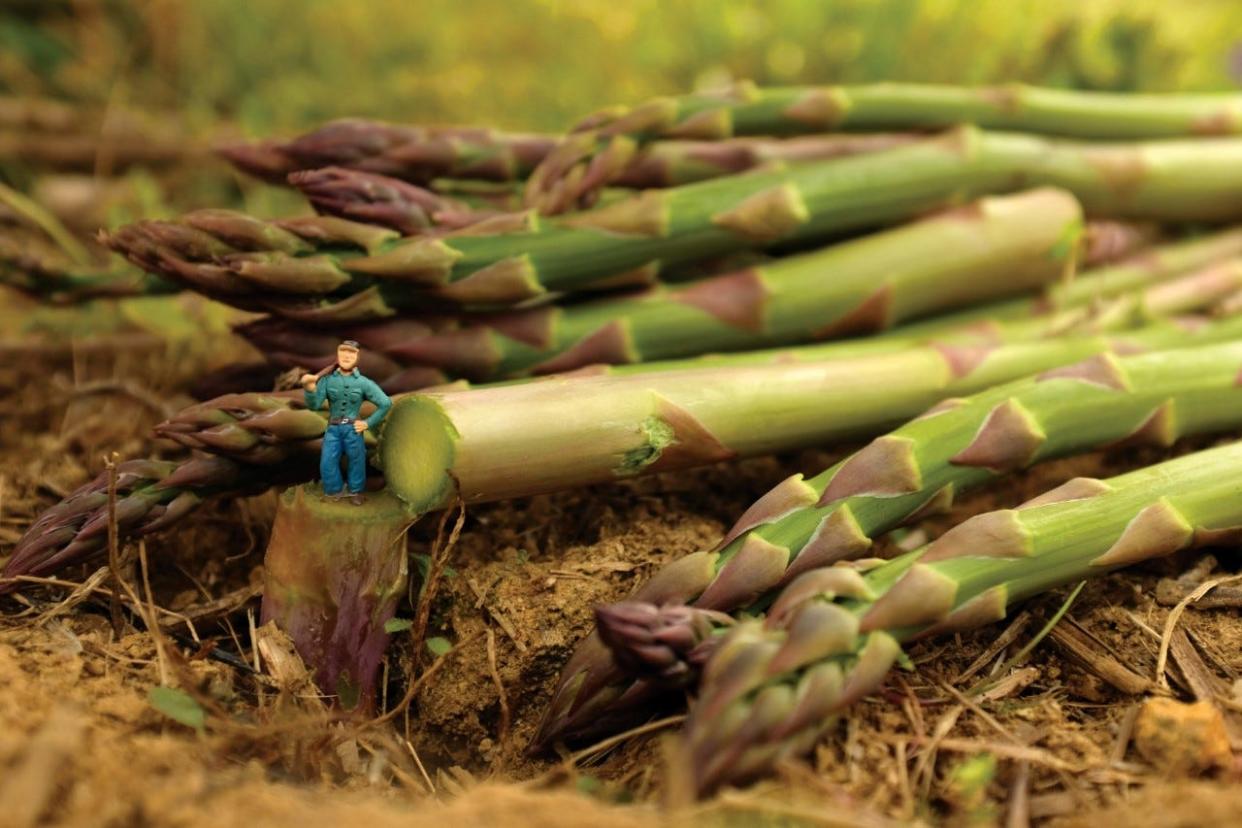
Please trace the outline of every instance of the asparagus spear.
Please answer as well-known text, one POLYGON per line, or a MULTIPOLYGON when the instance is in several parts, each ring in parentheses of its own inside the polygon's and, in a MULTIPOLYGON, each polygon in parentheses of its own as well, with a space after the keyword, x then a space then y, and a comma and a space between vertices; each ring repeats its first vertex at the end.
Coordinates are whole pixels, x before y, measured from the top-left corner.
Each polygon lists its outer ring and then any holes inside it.
POLYGON ((1242 443, 1231 443, 1109 479, 1077 478, 1016 508, 990 512, 969 519, 930 544, 861 575, 845 567, 813 569, 792 582, 778 598, 768 622, 746 622, 728 634, 708 659, 699 696, 686 725, 683 749, 700 796, 724 784, 762 776, 781 758, 808 752, 846 706, 877 689, 900 652, 900 641, 999 621, 1015 603, 1051 588, 1192 547, 1237 542, 1242 536, 1242 443))
POLYGON ((613 107, 586 118, 544 159, 530 177, 526 201, 548 215, 591 203, 595 189, 610 182, 607 172, 623 165, 617 161, 635 153, 640 143, 659 138, 719 140, 744 135, 792 135, 843 129, 936 129, 969 122, 983 127, 1088 139, 1147 139, 1197 135, 1217 135, 1242 133, 1242 98, 1235 94, 1179 95, 1114 94, 1046 89, 1017 85, 974 88, 896 83, 849 86, 759 88, 747 81, 726 90, 655 99, 634 107, 613 107))
POLYGON ((441 177, 506 181, 525 177, 556 143, 554 135, 504 133, 485 128, 405 126, 361 119, 340 119, 287 142, 267 141, 222 147, 219 152, 237 167, 256 176, 283 184, 289 172, 332 166, 342 166, 424 184, 441 177))
MULTIPOLYGON (((239 169, 276 183, 284 183, 289 173, 333 165, 431 186, 440 178, 518 181, 525 178, 561 140, 553 135, 513 134, 474 128, 408 126, 361 119, 347 119, 329 123, 312 132, 289 141, 265 141, 224 147, 219 152, 239 169)), ((819 135, 783 140, 749 138, 729 141, 670 141, 654 143, 610 173, 616 186, 641 188, 674 186, 743 171, 774 161, 821 160, 883 149, 911 142, 919 137, 911 134, 866 134, 862 135, 819 135)), ((599 164, 609 167, 611 159, 603 159, 599 164)))
MULTIPOLYGON (((1074 197, 1060 190, 1040 189, 1012 196, 981 199, 968 207, 819 251, 667 288, 656 287, 636 296, 564 307, 550 306, 485 317, 481 323, 434 332, 414 326, 413 337, 399 338, 393 329, 406 320, 382 321, 348 333, 359 341, 386 341, 387 355, 399 364, 426 366, 475 380, 568 370, 594 363, 646 362, 714 351, 732 351, 875 331, 909 318, 1049 284, 1071 266, 1075 239, 1082 217, 1074 197)), ((337 343, 291 323, 263 319, 238 330, 258 347, 323 357, 337 343)))
MULTIPOLYGON (((455 477, 467 501, 491 500, 698 464, 727 456, 758 453, 880 431, 941 399, 1108 350, 1126 352, 1216 341, 1242 336, 1242 319, 1229 319, 1189 329, 1171 321, 1111 337, 1081 336, 999 347, 988 343, 930 345, 885 353, 799 362, 799 349, 776 352, 757 362, 749 353, 722 357, 709 368, 660 363, 614 368, 611 373, 547 378, 537 382, 398 396, 382 435, 390 486, 414 511, 435 509, 451 499, 455 477), (782 411, 761 430, 749 433, 744 423, 762 420, 775 407, 782 411), (486 415, 488 404, 505 406, 505 418, 486 415), (576 417, 564 417, 566 398, 573 398, 576 417), (553 446, 539 462, 532 463, 540 445, 553 446), (593 422, 589 410, 608 414, 593 422)), ((192 449, 217 454, 233 463, 225 483, 199 486, 197 465, 184 474, 189 483, 178 487, 164 478, 158 488, 126 501, 126 527, 141 527, 148 511, 186 492, 198 498, 223 494, 244 483, 262 489, 275 472, 288 484, 312 479, 325 422, 322 413, 307 411, 296 394, 234 394, 192 406, 156 429, 157 434, 192 449)), ((105 538, 96 531, 78 534, 84 523, 99 524, 102 505, 89 514, 50 512, 20 540, 4 574, 25 574, 69 544, 73 550, 54 565, 66 566, 102 549, 105 538)))
POLYGON ((1242 180, 1242 140, 1159 142, 1137 145, 1081 145, 965 128, 943 136, 883 152, 763 171, 646 193, 591 211, 521 226, 478 224, 448 236, 400 238, 373 227, 309 220, 272 225, 222 211, 192 214, 179 223, 144 222, 107 235, 105 241, 140 266, 249 308, 266 308, 300 318, 343 321, 382 317, 404 308, 425 307, 430 298, 467 304, 511 304, 555 290, 573 290, 636 271, 651 271, 705 257, 793 242, 812 242, 850 231, 892 223, 968 197, 1048 184, 1071 190, 1091 213, 1182 221, 1223 221, 1242 213, 1235 195, 1242 180))
MULTIPOLYGON (((283 462, 252 466, 221 456, 199 457, 179 464, 167 461, 131 460, 117 466, 117 530, 123 536, 139 536, 166 529, 194 511, 204 499, 216 496, 245 496, 308 479, 316 473, 318 451, 289 451, 283 462)), ((50 574, 95 556, 107 548, 109 476, 105 472, 69 495, 65 500, 43 513, 17 543, 0 576, 0 595, 18 588, 20 582, 8 580, 17 576, 50 574)))
POLYGON ((101 298, 118 298, 169 294, 181 292, 181 286, 157 275, 129 268, 97 267, 60 262, 13 249, 0 243, 0 284, 16 289, 47 304, 62 305, 73 305, 101 298))
MULTIPOLYGON (((612 376, 717 366, 768 365, 852 358, 904 350, 930 344, 959 347, 991 347, 1064 335, 1128 330, 1168 316, 1210 312, 1218 316, 1233 315, 1232 301, 1242 284, 1242 258, 1234 258, 1140 290, 1130 290, 1135 274, 1153 280, 1165 274, 1165 268, 1126 265, 1090 272, 1075 282, 1055 286, 1041 298, 1001 302, 900 327, 872 337, 782 348, 739 352, 611 366, 594 361, 618 357, 603 350, 578 349, 574 360, 557 357, 556 368, 612 376), (1080 285, 1088 290, 1064 291, 1069 285, 1080 285)), ((273 363, 283 368, 327 366, 334 358, 335 346, 343 339, 353 339, 365 345, 363 371, 379 381, 388 393, 403 393, 449 382, 443 370, 409 358, 416 348, 427 350, 427 341, 454 344, 456 331, 416 319, 398 318, 384 322, 332 327, 329 331, 313 332, 279 319, 265 318, 237 327, 273 363)), ((469 373, 471 351, 462 344, 454 366, 458 373, 469 373)), ((1225 250, 1224 244, 1196 242, 1202 253, 1225 250)), ((1233 236, 1242 254, 1242 233, 1233 236)), ((476 352, 474 366, 485 364, 476 352)), ((1167 256, 1170 263, 1180 258, 1167 256)))
MULTIPOLYGON (((866 554, 872 539, 904 522, 948 506, 958 493, 1040 460, 1127 441, 1170 445, 1177 436, 1236 428, 1242 423, 1242 389, 1238 382, 1242 341, 1120 358, 1103 351, 1075 365, 1065 365, 963 398, 950 398, 813 478, 795 475, 780 483, 745 512, 714 549, 698 552, 663 569, 633 600, 687 604, 723 612, 745 606, 806 571, 866 554)), ((650 696, 651 686, 635 688, 595 634, 581 644, 564 671, 534 746, 597 731, 626 716, 626 708, 650 696)))
MULTIPOLYGON (((1084 274, 1079 278, 1050 287, 1044 295, 955 312, 902 327, 904 335, 916 337, 971 325, 992 325, 998 321, 1037 317, 1052 312, 1093 305, 1127 293, 1152 287, 1175 276, 1206 269, 1242 255, 1242 228, 1230 228, 1213 234, 1157 246, 1110 266, 1084 274)), ((1164 294, 1157 290, 1141 301, 1148 303, 1164 294)), ((1172 312, 1171 308, 1160 308, 1157 313, 1172 312)))
MULTIPOLYGON (((976 392, 1012 378, 1093 355, 1107 363, 1114 348, 1124 353, 1237 337, 1242 320, 1228 319, 1193 332, 1167 328, 1126 336, 1122 345, 1104 337, 1067 337, 997 348, 932 345, 846 360, 644 372, 626 376, 549 377, 543 381, 409 395, 396 402, 386 421, 378 459, 391 490, 417 512, 442 508, 459 495, 467 503, 529 495, 655 472, 855 438, 893 426, 939 401, 976 392)), ((816 484, 790 480, 772 498, 779 500, 791 491, 805 498, 816 484)), ((987 468, 962 465, 963 480, 987 479, 987 468)), ((721 557, 721 566, 738 547, 730 545, 721 557)), ((726 538, 731 543, 744 526, 726 538)))
POLYGON ((435 228, 450 230, 465 227, 496 215, 496 211, 481 211, 472 209, 463 203, 395 178, 338 167, 326 167, 290 173, 288 181, 302 193, 318 213, 390 228, 405 236, 419 235, 435 228))

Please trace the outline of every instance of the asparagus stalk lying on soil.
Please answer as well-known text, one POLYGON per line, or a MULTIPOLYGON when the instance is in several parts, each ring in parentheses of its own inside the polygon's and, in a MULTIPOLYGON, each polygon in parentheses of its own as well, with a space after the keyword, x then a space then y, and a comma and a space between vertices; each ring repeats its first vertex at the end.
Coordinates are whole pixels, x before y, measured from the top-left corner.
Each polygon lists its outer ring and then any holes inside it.
POLYGON ((938 129, 968 122, 986 128, 1081 138, 1131 140, 1242 133, 1242 97, 1235 94, 1161 95, 1116 94, 1046 89, 1017 85, 976 88, 898 83, 845 86, 763 88, 746 81, 725 90, 654 99, 633 107, 613 107, 587 117, 544 159, 530 177, 526 201, 548 215, 591 204, 596 190, 611 182, 610 172, 622 169, 641 143, 661 138, 718 140, 747 135, 789 135, 863 129, 938 129))
POLYGON ((1174 141, 1124 145, 1082 145, 965 128, 940 137, 881 152, 741 175, 663 190, 653 190, 596 210, 519 226, 482 223, 445 236, 402 238, 374 227, 306 218, 273 224, 222 211, 192 214, 177 222, 141 222, 109 234, 104 241, 140 266, 242 306, 324 321, 356 321, 427 306, 432 299, 475 305, 507 305, 555 291, 575 290, 638 271, 645 273, 693 260, 791 242, 817 242, 843 233, 893 223, 966 198, 1042 185, 1060 186, 1073 192, 1091 214, 1176 221, 1225 221, 1242 215, 1236 194, 1242 186, 1242 140, 1174 141))
POLYGON ((978 515, 953 528, 932 543, 862 574, 845 566, 811 569, 789 584, 774 603, 767 622, 744 621, 714 648, 704 670, 700 693, 687 721, 682 748, 700 797, 725 784, 748 781, 769 772, 779 760, 808 752, 847 706, 877 689, 898 657, 903 640, 973 627, 1003 619, 1013 604, 1060 585, 1189 548, 1242 542, 1242 443, 1234 443, 1105 480, 1079 477, 1022 505, 978 515))
MULTIPOLYGON (((614 375, 552 377, 531 383, 399 396, 382 432, 389 488, 417 512, 442 507, 454 496, 454 477, 466 502, 524 496, 557 488, 623 477, 878 432, 943 398, 1114 349, 1126 353, 1242 337, 1242 319, 1229 319, 1188 329, 1170 322, 1112 336, 1070 337, 1009 345, 929 345, 888 353, 797 363, 799 348, 780 351, 753 365, 749 353, 722 357, 712 366, 659 371, 660 363, 614 369, 614 375), (746 430, 745 423, 760 420, 774 407, 782 410, 760 430, 746 430), (503 405, 504 419, 487 415, 487 405, 503 405), (531 463, 539 445, 550 446, 540 463, 531 463), (565 417, 567 397, 575 400, 574 417, 565 417), (608 414, 593 422, 591 412, 608 414)), ((297 393, 230 395, 188 408, 156 429, 158 435, 229 459, 207 486, 197 482, 197 460, 188 473, 145 478, 134 497, 125 498, 123 530, 144 529, 148 511, 186 492, 198 498, 266 486, 312 480, 325 423, 322 413, 306 411, 297 393)), ((68 513, 56 506, 38 520, 18 543, 4 575, 30 574, 54 555, 58 568, 100 552, 106 539, 98 532, 100 479, 74 493, 68 513)), ((192 509, 196 501, 186 498, 183 509, 192 509)))
MULTIPOLYGON (((411 324, 404 320, 383 321, 346 333, 368 346, 380 339, 388 356, 400 365, 420 365, 476 380, 536 373, 556 373, 596 363, 629 363, 771 346, 878 331, 907 319, 1036 288, 1062 277, 1073 264, 1073 252, 1082 217, 1076 200, 1062 190, 1040 189, 1012 196, 985 198, 969 206, 823 250, 635 296, 566 307, 549 306, 485 317, 481 323, 434 332, 414 324, 412 337, 398 339, 393 328, 411 324)), ((257 348, 320 358, 335 350, 335 339, 280 320, 262 320, 239 329, 257 348)))
MULTIPOLYGON (((281 462, 255 466, 218 456, 196 458, 179 464, 170 461, 132 460, 117 465, 117 532, 123 537, 144 535, 167 528, 194 511, 205 498, 221 495, 242 496, 261 493, 267 489, 311 479, 317 471, 317 451, 291 451, 281 462)), ((20 576, 43 576, 90 559, 107 549, 109 476, 106 472, 71 493, 65 500, 41 514, 14 548, 0 576, 0 595, 20 587, 20 582, 3 580, 20 576)))
MULTIPOLYGON (((950 398, 811 479, 796 474, 779 484, 744 513, 714 549, 698 552, 667 566, 634 595, 632 600, 661 604, 683 603, 724 612, 748 605, 805 571, 866 554, 874 538, 908 520, 948 507, 956 494, 1043 459, 1129 442, 1169 445, 1180 436, 1242 427, 1242 340, 1219 344, 1124 357, 1101 351, 1077 364, 1058 367, 964 398, 950 398)), ((658 691, 650 682, 634 683, 611 656, 596 633, 581 643, 564 671, 533 746, 546 747, 555 740, 593 734, 627 719, 634 706, 658 691)), ((659 669, 676 673, 672 664, 659 669)))
MULTIPOLYGON (((459 496, 467 503, 524 496, 656 472, 840 441, 876 432, 897 424, 941 400, 972 393, 1033 371, 1064 365, 1094 354, 1102 359, 1116 346, 1110 338, 1061 338, 999 348, 932 345, 853 359, 773 365, 714 367, 618 376, 550 377, 542 381, 409 395, 396 402, 387 419, 378 458, 390 490, 418 512, 443 508, 459 496)), ((1230 319, 1192 331, 1161 330, 1124 337, 1124 353, 1239 337, 1242 319, 1230 319)))

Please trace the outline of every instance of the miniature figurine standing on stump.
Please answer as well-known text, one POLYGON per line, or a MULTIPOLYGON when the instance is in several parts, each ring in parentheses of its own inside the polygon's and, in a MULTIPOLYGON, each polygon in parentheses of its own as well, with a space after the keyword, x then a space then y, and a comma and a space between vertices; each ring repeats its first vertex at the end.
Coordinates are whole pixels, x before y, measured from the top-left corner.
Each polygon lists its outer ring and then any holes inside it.
POLYGON ((352 340, 345 340, 337 347, 337 363, 316 374, 305 373, 301 378, 307 407, 313 411, 319 410, 326 400, 329 407, 329 421, 324 436, 321 453, 320 472, 324 494, 331 499, 345 497, 340 461, 342 453, 346 456, 349 494, 355 506, 364 503, 363 491, 366 473, 366 454, 364 432, 369 429, 373 430, 383 421, 393 403, 375 382, 363 376, 357 366, 360 345, 352 340), (364 399, 374 403, 377 409, 366 420, 358 417, 364 399))

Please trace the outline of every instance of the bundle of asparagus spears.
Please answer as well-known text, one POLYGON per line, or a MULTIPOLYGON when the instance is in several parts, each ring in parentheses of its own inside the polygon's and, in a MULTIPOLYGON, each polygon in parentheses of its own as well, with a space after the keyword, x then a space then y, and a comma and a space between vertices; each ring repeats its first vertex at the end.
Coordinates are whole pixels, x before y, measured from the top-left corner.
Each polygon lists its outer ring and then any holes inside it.
MULTIPOLYGON (((228 148, 225 155, 242 169, 300 188, 319 215, 269 220, 216 209, 109 230, 102 240, 150 275, 264 316, 239 330, 279 367, 323 368, 343 337, 363 344, 361 369, 399 397, 379 436, 369 439, 373 468, 405 509, 385 503, 355 513, 369 528, 452 505, 518 497, 847 440, 872 441, 817 477, 791 476, 748 509, 716 545, 671 564, 624 602, 598 610, 598 626, 565 667, 533 746, 598 736, 641 718, 653 700, 690 687, 696 696, 682 745, 699 794, 760 776, 780 759, 808 751, 848 704, 876 688, 908 639, 998 620, 1019 600, 1063 583, 1192 546, 1238 542, 1242 529, 1238 446, 1227 446, 1104 481, 1079 479, 1036 500, 972 518, 925 547, 890 561, 863 560, 883 533, 948 507, 958 494, 1050 457, 1147 443, 1167 448, 1185 434, 1239 434, 1242 422, 1242 228, 1242 136, 1240 96, 1121 96, 1011 87, 978 90, 887 84, 863 87, 753 88, 659 100, 590 117, 562 137, 342 121, 295 139, 228 148)), ((250 391, 185 409, 156 430, 197 453, 183 464, 135 460, 119 468, 115 522, 126 537, 167 529, 206 499, 310 482, 326 422, 295 393, 250 391)), ((5 577, 49 574, 99 555, 107 544, 109 479, 103 475, 41 515, 6 562, 5 577)), ((371 687, 388 603, 349 615, 350 639, 369 641, 365 665, 289 621, 330 694, 343 668, 356 686, 371 687)), ((300 590, 285 536, 271 613, 297 619, 298 595, 325 594, 319 582, 300 590)))

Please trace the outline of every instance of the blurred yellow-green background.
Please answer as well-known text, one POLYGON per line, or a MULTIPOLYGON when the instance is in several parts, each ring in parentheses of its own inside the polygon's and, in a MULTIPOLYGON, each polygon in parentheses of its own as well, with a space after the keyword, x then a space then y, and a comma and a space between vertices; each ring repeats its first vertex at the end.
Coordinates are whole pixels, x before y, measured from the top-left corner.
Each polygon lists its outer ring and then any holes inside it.
POLYGON ((199 128, 227 118, 249 134, 267 134, 304 128, 326 118, 348 114, 404 120, 484 123, 513 128, 557 129, 597 107, 744 77, 771 84, 895 79, 970 83, 1015 80, 1089 89, 1207 90, 1232 88, 1231 56, 1242 33, 1242 3, 1228 0, 586 0, 6 0, 0 10, 0 86, 9 93, 50 95, 76 101, 135 105, 174 111, 199 128))
POLYGON ((144 117, 135 138, 107 141, 81 164, 96 183, 40 176, 38 153, 7 152, 0 134, 0 182, 30 194, 72 224, 74 203, 91 204, 76 224, 83 229, 202 206, 240 206, 264 216, 304 208, 294 194, 246 180, 206 153, 213 144, 236 137, 288 136, 335 117, 354 115, 399 121, 480 124, 512 129, 561 130, 597 108, 749 78, 763 84, 842 83, 889 79, 965 83, 1015 81, 1100 90, 1224 90, 1239 85, 1242 3, 1232 0, 744 0, 97 0, 5 0, 0 3, 0 97, 65 102, 82 115, 76 127, 88 139, 135 111, 144 117), (149 174, 146 165, 118 163, 122 140, 199 147, 194 163, 149 174))

